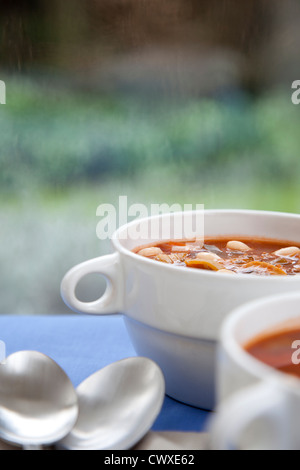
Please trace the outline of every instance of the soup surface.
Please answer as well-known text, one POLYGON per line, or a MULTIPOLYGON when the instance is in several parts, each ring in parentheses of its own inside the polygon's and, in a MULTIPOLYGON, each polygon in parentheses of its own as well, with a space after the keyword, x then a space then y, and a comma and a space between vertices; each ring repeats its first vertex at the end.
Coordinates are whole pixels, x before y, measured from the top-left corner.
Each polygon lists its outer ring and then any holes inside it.
POLYGON ((247 352, 266 364, 286 373, 300 377, 300 363, 299 365, 300 353, 299 348, 300 346, 300 328, 279 332, 275 334, 259 338, 260 339, 254 339, 246 345, 244 347, 247 352), (299 344, 293 345, 296 340, 299 344))
POLYGON ((187 268, 205 269, 222 273, 237 274, 235 273, 261 275, 295 275, 300 274, 300 250, 299 246, 289 242, 272 239, 266 239, 238 237, 224 238, 206 238, 205 242, 194 240, 182 240, 166 241, 138 248, 133 251, 140 255, 161 262, 175 265, 179 267, 187 268))

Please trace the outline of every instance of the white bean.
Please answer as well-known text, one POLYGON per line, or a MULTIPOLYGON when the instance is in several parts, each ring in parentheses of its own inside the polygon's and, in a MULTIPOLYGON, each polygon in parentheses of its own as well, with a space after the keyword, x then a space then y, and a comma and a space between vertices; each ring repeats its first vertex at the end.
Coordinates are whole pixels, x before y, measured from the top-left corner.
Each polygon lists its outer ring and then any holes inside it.
POLYGON ((293 256, 298 253, 300 252, 300 249, 297 247, 291 246, 293 247, 288 247, 280 249, 274 252, 275 255, 278 256, 286 257, 293 256))
POLYGON ((207 261, 216 261, 221 260, 221 257, 211 252, 199 252, 198 254, 197 252, 196 258, 207 261))
POLYGON ((174 259, 171 258, 172 255, 168 255, 164 253, 160 254, 159 253, 156 257, 156 261, 157 260, 161 262, 169 263, 170 264, 174 262, 174 259))
POLYGON ((250 247, 244 243, 239 241, 232 240, 227 243, 227 248, 234 251, 249 251, 250 249, 250 247))
POLYGON ((151 256, 155 256, 163 252, 162 251, 159 247, 148 247, 141 249, 138 253, 139 255, 147 257, 151 256))

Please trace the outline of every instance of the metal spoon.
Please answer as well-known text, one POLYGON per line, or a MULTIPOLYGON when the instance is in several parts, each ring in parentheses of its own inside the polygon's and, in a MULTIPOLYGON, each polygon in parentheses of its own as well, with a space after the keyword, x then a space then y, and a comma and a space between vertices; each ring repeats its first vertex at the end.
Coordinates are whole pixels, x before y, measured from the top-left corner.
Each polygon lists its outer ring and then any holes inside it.
POLYGON ((7 357, 0 365, 0 438, 8 442, 22 446, 26 449, 38 449, 42 445, 49 445, 63 438, 73 427, 78 415, 78 403, 76 391, 68 377, 58 364, 46 355, 36 351, 19 351, 7 357))
POLYGON ((123 450, 132 448, 149 430, 161 409, 165 392, 165 384, 163 375, 159 367, 152 360, 142 357, 132 357, 115 362, 94 373, 80 384, 76 389, 78 397, 79 411, 78 419, 74 427, 68 435, 59 443, 59 447, 71 450, 123 450))

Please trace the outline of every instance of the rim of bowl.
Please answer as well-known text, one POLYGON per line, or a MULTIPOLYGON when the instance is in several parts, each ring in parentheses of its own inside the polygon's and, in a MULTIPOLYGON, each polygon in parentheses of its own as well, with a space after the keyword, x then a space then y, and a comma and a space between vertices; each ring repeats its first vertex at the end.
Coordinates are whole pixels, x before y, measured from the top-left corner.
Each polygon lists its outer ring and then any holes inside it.
MULTIPOLYGON (((118 228, 112 236, 111 240, 115 249, 125 255, 130 257, 139 262, 154 265, 159 264, 160 269, 169 270, 179 269, 180 267, 165 263, 159 263, 155 260, 141 256, 127 248, 123 246, 118 237, 121 232, 127 227, 129 228, 142 223, 148 220, 153 220, 172 215, 181 214, 191 215, 201 211, 191 210, 158 215, 141 218, 130 222, 129 223, 118 228)), ((265 282, 279 282, 300 283, 300 274, 295 276, 284 275, 272 276, 258 276, 254 274, 250 274, 235 273, 234 278, 231 274, 225 273, 221 273, 223 281, 235 279, 238 282, 265 282)), ((299 219, 300 223, 300 215, 294 213, 258 210, 226 209, 205 209, 203 213, 216 214, 253 215, 277 216, 279 218, 299 219)), ((217 272, 208 270, 190 269, 184 270, 186 276, 216 276, 217 272)))
MULTIPOLYGON (((281 294, 269 295, 265 297, 248 302, 233 310, 223 323, 220 334, 220 347, 225 350, 234 362, 238 364, 241 368, 245 369, 260 380, 276 380, 280 379, 281 383, 287 386, 298 386, 299 390, 296 391, 300 394, 300 378, 283 372, 261 361, 248 353, 234 337, 234 329, 238 326, 238 322, 255 310, 266 305, 275 304, 279 301, 288 301, 293 302, 298 301, 300 305, 300 292, 290 292, 281 294)), ((265 327, 259 334, 268 329, 265 327)), ((251 337, 256 338, 255 335, 251 337)), ((277 325, 276 322, 273 326, 277 325)))

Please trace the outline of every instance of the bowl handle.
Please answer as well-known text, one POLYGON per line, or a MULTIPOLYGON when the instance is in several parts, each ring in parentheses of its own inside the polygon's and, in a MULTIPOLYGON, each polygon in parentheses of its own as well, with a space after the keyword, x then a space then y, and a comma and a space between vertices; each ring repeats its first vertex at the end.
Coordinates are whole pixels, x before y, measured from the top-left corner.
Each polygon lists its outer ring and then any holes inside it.
POLYGON ((69 308, 78 313, 97 314, 111 314, 118 313, 122 310, 123 304, 123 291, 122 272, 119 253, 114 253, 89 260, 77 265, 68 271, 61 282, 61 295, 64 301, 69 308), (76 296, 76 287, 81 279, 86 275, 93 273, 97 273, 103 275, 106 279, 107 283, 105 292, 99 299, 89 302, 81 302, 76 296))

